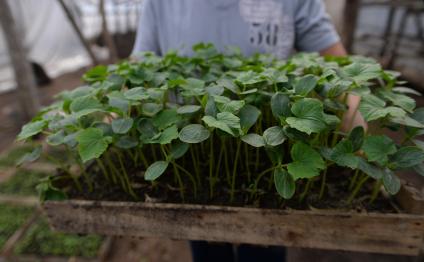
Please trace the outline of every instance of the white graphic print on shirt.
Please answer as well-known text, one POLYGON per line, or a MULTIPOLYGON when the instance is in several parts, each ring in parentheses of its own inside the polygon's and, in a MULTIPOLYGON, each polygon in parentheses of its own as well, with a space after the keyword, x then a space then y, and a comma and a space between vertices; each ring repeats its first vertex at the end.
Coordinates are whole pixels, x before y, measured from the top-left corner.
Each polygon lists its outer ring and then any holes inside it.
POLYGON ((249 40, 252 45, 256 47, 263 48, 267 53, 271 53, 278 57, 283 58, 288 57, 291 53, 294 40, 294 27, 292 19, 284 13, 283 3, 272 0, 240 0, 239 5, 240 13, 242 17, 249 25, 249 40))

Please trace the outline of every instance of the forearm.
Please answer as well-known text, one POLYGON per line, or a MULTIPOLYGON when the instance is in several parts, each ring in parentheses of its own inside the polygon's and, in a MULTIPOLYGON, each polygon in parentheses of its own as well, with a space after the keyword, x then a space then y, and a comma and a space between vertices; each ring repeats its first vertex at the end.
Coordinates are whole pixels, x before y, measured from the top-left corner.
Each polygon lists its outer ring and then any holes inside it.
MULTIPOLYGON (((361 98, 357 96, 349 94, 347 98, 348 111, 344 115, 342 126, 342 130, 348 131, 357 126, 362 126, 367 130, 367 124, 362 117, 358 110, 361 98)), ((325 49, 320 51, 321 56, 322 55, 342 56, 346 56, 347 52, 341 42, 339 42, 325 49)))
POLYGON ((346 56, 347 54, 347 53, 344 47, 341 42, 339 42, 325 49, 320 51, 320 54, 324 56, 326 55, 339 56, 346 56))

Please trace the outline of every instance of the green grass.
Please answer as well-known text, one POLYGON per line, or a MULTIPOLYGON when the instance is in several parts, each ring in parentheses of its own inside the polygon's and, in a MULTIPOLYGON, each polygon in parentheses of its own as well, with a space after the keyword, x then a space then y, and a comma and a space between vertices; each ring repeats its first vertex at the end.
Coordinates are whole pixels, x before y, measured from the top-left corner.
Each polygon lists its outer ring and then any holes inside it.
POLYGON ((29 217, 33 210, 32 208, 24 207, 19 207, 7 205, 0 204, 0 251, 3 246, 8 239, 26 220, 29 217))
POLYGON ((40 220, 30 228, 22 240, 17 243, 14 251, 16 255, 25 254, 35 254, 43 256, 76 256, 88 258, 93 258, 97 256, 98 249, 100 248, 102 241, 102 237, 94 235, 80 236, 73 234, 67 234, 55 232, 50 230, 46 221, 44 220, 40 220))
POLYGON ((36 196, 37 192, 35 188, 38 183, 40 179, 47 176, 47 174, 40 172, 26 170, 22 169, 18 169, 14 175, 10 177, 6 182, 0 183, 0 194, 8 194, 24 196, 36 196))

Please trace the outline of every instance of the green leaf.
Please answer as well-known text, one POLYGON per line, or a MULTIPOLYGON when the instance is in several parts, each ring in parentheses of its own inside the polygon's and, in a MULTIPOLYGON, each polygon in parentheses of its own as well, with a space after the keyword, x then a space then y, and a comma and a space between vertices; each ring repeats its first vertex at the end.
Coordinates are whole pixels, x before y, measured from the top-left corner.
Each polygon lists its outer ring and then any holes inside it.
POLYGON ((149 97, 148 93, 147 93, 145 88, 141 87, 134 87, 136 88, 132 88, 124 92, 124 97, 130 100, 139 101, 148 99, 149 97))
POLYGON ((16 164, 18 167, 22 165, 23 164, 33 162, 40 158, 42 151, 42 146, 37 146, 30 152, 26 153, 21 157, 20 157, 16 163, 16 164))
POLYGON ((251 71, 244 71, 246 72, 241 72, 237 77, 236 82, 244 86, 257 84, 263 82, 264 80, 258 73, 251 71))
POLYGON ((347 75, 345 76, 352 78, 355 82, 359 83, 363 83, 372 79, 374 79, 380 77, 382 71, 381 66, 375 63, 363 63, 355 62, 343 68, 343 72, 347 75))
POLYGON ((157 113, 161 111, 163 106, 161 104, 153 103, 144 103, 142 106, 142 110, 144 115, 151 117, 155 116, 157 113))
POLYGON ((348 138, 351 142, 352 144, 352 148, 354 152, 358 151, 361 148, 364 141, 365 132, 363 127, 362 126, 358 126, 351 130, 351 131, 349 134, 348 138))
POLYGON ((180 86, 185 89, 204 89, 205 85, 205 82, 202 80, 194 78, 187 78, 186 80, 185 78, 185 83, 180 86))
POLYGON ((217 84, 224 87, 225 88, 236 94, 238 94, 240 93, 240 89, 239 88, 232 80, 223 78, 217 81, 217 84))
POLYGON ((326 128, 325 120, 323 114, 323 106, 321 102, 317 99, 305 98, 294 103, 294 104, 291 110, 296 117, 288 117, 286 120, 291 127, 308 134, 314 133, 318 133, 322 131, 326 128))
POLYGON ((18 141, 26 139, 31 137, 41 132, 47 126, 47 122, 43 120, 38 120, 40 121, 31 122, 23 126, 20 133, 18 134, 17 139, 18 141))
POLYGON ((76 138, 79 133, 79 130, 78 132, 72 133, 66 136, 65 135, 64 142, 65 144, 71 148, 74 148, 77 144, 76 138))
POLYGON ((88 82, 102 81, 106 79, 108 75, 108 71, 106 66, 102 65, 97 65, 99 66, 94 67, 87 72, 83 75, 83 79, 88 82))
POLYGON ((122 118, 118 119, 114 119, 111 124, 113 132, 117 134, 125 134, 130 130, 133 125, 134 122, 132 118, 122 118))
POLYGON ((275 147, 265 147, 265 151, 266 153, 273 165, 281 165, 282 163, 285 152, 285 150, 282 145, 275 147))
POLYGON ((72 102, 70 105, 70 110, 73 112, 78 112, 84 110, 90 110, 97 109, 101 109, 102 107, 101 103, 94 97, 90 95, 85 96, 79 97, 72 101, 72 102))
POLYGON ((349 140, 342 140, 334 147, 330 156, 330 160, 336 163, 337 165, 354 169, 358 167, 359 161, 359 157, 354 154, 353 151, 353 146, 351 141, 349 140))
POLYGON ((400 189, 401 185, 400 179, 391 171, 387 169, 386 169, 382 178, 383 184, 386 190, 389 194, 394 195, 398 193, 400 189))
POLYGON ((290 104, 290 100, 288 96, 280 92, 276 92, 271 98, 271 109, 273 114, 275 118, 279 119, 284 117, 288 117, 291 115, 290 104))
POLYGON ((413 140, 412 140, 415 145, 419 148, 424 151, 424 141, 419 140, 415 139, 413 140))
POLYGON ((162 104, 164 99, 165 99, 165 89, 159 88, 150 88, 146 89, 147 94, 148 94, 150 99, 155 101, 160 104, 162 104))
POLYGON ((144 176, 145 180, 149 181, 153 181, 157 179, 159 177, 165 172, 167 168, 169 163, 165 161, 156 161, 148 167, 146 171, 144 176))
POLYGON ((395 105, 409 112, 413 112, 414 109, 416 105, 415 100, 407 96, 402 94, 398 94, 391 92, 387 90, 379 90, 378 94, 382 97, 388 101, 392 102, 395 105))
POLYGON ((397 150, 395 144, 391 139, 386 136, 369 136, 365 138, 365 140, 362 149, 366 154, 369 161, 376 162, 382 165, 386 165, 388 161, 388 155, 394 154, 397 150))
POLYGON ((288 172, 280 167, 274 170, 274 183, 277 191, 279 195, 285 199, 289 199, 293 197, 296 188, 294 179, 292 177, 288 172))
POLYGON ((128 112, 130 105, 129 101, 124 97, 122 93, 118 91, 115 91, 107 95, 108 99, 108 102, 111 107, 119 109, 120 111, 124 113, 128 112))
POLYGON ((186 126, 180 131, 179 135, 179 139, 182 141, 190 144, 195 143, 200 143, 204 141, 209 138, 210 134, 210 132, 203 126, 199 124, 191 124, 187 126, 186 126))
POLYGON ((422 108, 417 108, 411 116, 411 118, 412 118, 420 123, 424 125, 424 107, 420 107, 422 108))
POLYGON ((187 78, 185 81, 185 83, 181 85, 181 86, 183 90, 181 93, 182 95, 187 97, 200 96, 204 94, 205 94, 205 83, 203 80, 192 78, 187 78))
POLYGON ((423 95, 421 93, 411 88, 403 87, 396 87, 392 89, 393 92, 405 94, 409 94, 419 96, 423 95))
POLYGON ((259 109, 254 106, 247 104, 241 109, 239 114, 240 120, 240 125, 242 130, 245 135, 248 131, 256 122, 261 113, 259 109))
POLYGON ((294 84, 295 93, 298 95, 302 96, 306 96, 316 87, 317 83, 317 77, 313 75, 307 75, 302 77, 294 84))
POLYGON ((211 128, 216 128, 221 130, 233 136, 236 136, 236 134, 227 124, 222 121, 220 121, 211 116, 204 116, 202 119, 206 124, 208 126, 211 128))
POLYGON ((219 99, 222 97, 218 96, 214 96, 217 107, 221 112, 229 112, 235 114, 239 112, 241 108, 243 108, 245 104, 245 101, 243 100, 232 100, 226 101, 228 100, 219 99))
POLYGON ((185 155, 189 148, 189 144, 176 140, 171 144, 170 155, 171 159, 178 159, 185 155))
POLYGON ((217 95, 222 95, 224 91, 224 87, 219 85, 208 85, 210 86, 206 87, 206 91, 210 96, 217 95))
POLYGON ((158 140, 161 145, 162 143, 162 145, 171 143, 171 142, 179 137, 178 130, 176 125, 172 125, 164 130, 161 134, 158 140))
POLYGON ((327 125, 328 126, 332 128, 334 128, 340 123, 340 119, 335 115, 327 114, 325 113, 323 114, 324 120, 327 125))
POLYGON ((185 105, 183 106, 178 108, 177 111, 178 114, 192 114, 198 112, 201 108, 201 106, 197 105, 185 105))
POLYGON ((403 147, 398 150, 390 159, 393 164, 398 168, 409 168, 417 165, 422 163, 424 160, 424 151, 417 147, 409 146, 407 147, 403 147))
POLYGON ((424 164, 420 164, 415 166, 414 165, 413 170, 419 174, 419 175, 424 176, 424 164))
POLYGON ((241 137, 241 140, 246 143, 254 147, 264 147, 265 145, 265 141, 263 137, 257 134, 251 133, 253 134, 248 134, 244 136, 241 137))
POLYGON ((238 130, 241 128, 240 123, 240 118, 231 113, 227 112, 217 113, 217 120, 225 124, 232 129, 238 130))
POLYGON ((264 131, 263 136, 265 143, 269 146, 277 146, 283 143, 286 139, 286 137, 283 128, 279 126, 275 126, 269 128, 264 131))
POLYGON ((140 133, 140 140, 145 143, 150 143, 153 138, 160 133, 153 123, 152 119, 142 118, 138 120, 136 125, 137 129, 140 133))
POLYGON ((37 185, 36 189, 40 197, 40 201, 43 202, 48 200, 55 201, 60 201, 65 200, 68 198, 66 194, 60 190, 51 185, 50 181, 46 182, 43 182, 37 185))
POLYGON ((128 136, 122 136, 116 141, 115 145, 119 148, 124 149, 130 149, 136 147, 138 144, 138 140, 132 137, 128 136))
POLYGON ((64 130, 59 130, 59 131, 55 133, 48 136, 47 135, 46 141, 49 145, 56 146, 63 144, 64 142, 65 135, 64 130))
POLYGON ((363 158, 359 158, 358 169, 360 170, 369 176, 377 180, 378 180, 382 178, 385 172, 385 171, 380 168, 373 165, 369 163, 364 159, 363 158))
POLYGON ((178 115, 176 110, 174 109, 166 109, 159 112, 159 113, 154 116, 152 120, 154 125, 159 129, 162 130, 181 121, 181 116, 178 115))
POLYGON ((311 178, 319 175, 320 170, 325 169, 325 163, 319 153, 314 150, 314 149, 307 145, 302 142, 296 142, 292 148, 291 153, 292 158, 293 162, 288 164, 288 171, 292 176, 296 180, 302 178, 311 178))
POLYGON ((399 124, 406 126, 418 128, 424 128, 424 124, 421 123, 410 117, 406 116, 401 116, 403 117, 392 117, 391 116, 390 121, 394 123, 399 124))
POLYGON ((385 107, 386 103, 384 101, 373 95, 367 95, 362 97, 359 108, 359 111, 366 121, 371 121, 379 119, 387 116, 396 117, 402 117, 406 115, 406 113, 403 109, 396 107, 385 107))
POLYGON ((78 148, 79 154, 83 162, 86 162, 92 159, 99 158, 106 150, 110 141, 110 137, 104 137, 101 129, 95 128, 89 128, 79 132, 76 138, 78 142, 78 148))
POLYGON ((217 109, 216 104, 213 98, 211 97, 209 97, 205 107, 205 115, 207 116, 211 116, 215 118, 217 114, 217 109))

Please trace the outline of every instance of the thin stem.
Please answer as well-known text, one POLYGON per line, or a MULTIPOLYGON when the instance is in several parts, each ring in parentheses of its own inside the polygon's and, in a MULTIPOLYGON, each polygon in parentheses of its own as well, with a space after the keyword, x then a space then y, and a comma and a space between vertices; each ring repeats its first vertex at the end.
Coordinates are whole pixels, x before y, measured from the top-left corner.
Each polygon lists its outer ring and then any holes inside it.
POLYGON ((369 176, 365 175, 364 176, 357 184, 355 188, 349 197, 347 201, 350 204, 356 196, 364 184, 369 178, 369 176))
POLYGON ((91 180, 86 171, 85 167, 82 162, 78 160, 79 161, 77 161, 80 168, 83 176, 86 181, 86 182, 88 186, 89 192, 92 192, 93 190, 93 185, 91 180))
POLYGON ((153 144, 150 145, 150 146, 154 162, 156 162, 158 160, 156 152, 153 144))
POLYGON ((373 190, 369 203, 371 204, 375 201, 379 194, 382 183, 382 180, 376 180, 374 186, 373 190))
POLYGON ((142 161, 146 169, 150 166, 149 165, 147 159, 146 159, 142 150, 142 148, 137 149, 139 150, 139 154, 142 161))
POLYGON ((236 175, 237 173, 238 159, 240 154, 241 143, 239 139, 237 142, 237 147, 235 157, 233 170, 232 177, 231 187, 230 196, 230 202, 233 202, 234 198, 235 188, 236 175))
POLYGON ((254 187, 252 188, 254 188, 251 194, 251 198, 253 198, 254 193, 257 192, 257 188, 260 181, 263 176, 269 172, 273 171, 276 167, 273 166, 273 167, 267 169, 261 172, 257 177, 254 183, 254 187))
POLYGON ((195 155, 194 149, 194 145, 191 145, 190 148, 190 152, 192 159, 192 161, 195 172, 197 184, 200 185, 200 173, 198 164, 197 159, 195 155))
POLYGON ((133 149, 129 149, 125 151, 128 152, 129 155, 133 162, 134 166, 137 166, 138 162, 137 164, 137 152, 135 153, 131 150, 133 149))
POLYGON ((224 155, 224 147, 221 143, 221 145, 218 161, 216 168, 215 175, 215 179, 217 182, 218 178, 220 169, 223 155, 224 155))
POLYGON ((96 159, 96 161, 98 165, 102 171, 103 174, 107 181, 110 182, 110 178, 106 169, 101 159, 96 159))
POLYGON ((51 161, 60 166, 60 167, 63 171, 69 175, 74 182, 78 190, 78 191, 82 192, 82 187, 79 181, 78 182, 78 178, 71 174, 71 173, 68 167, 67 167, 60 161, 53 157, 49 155, 46 155, 46 158, 51 161))
POLYGON ((230 172, 228 160, 229 156, 228 151, 225 144, 225 140, 222 140, 222 147, 224 150, 224 163, 225 161, 226 176, 227 182, 230 186, 231 178, 231 172, 230 172))
POLYGON ((255 158, 256 156, 255 163, 255 172, 257 172, 259 167, 259 161, 260 149, 258 148, 256 148, 256 154, 255 158))
POLYGON ((214 156, 214 150, 213 137, 213 133, 212 131, 210 138, 210 146, 209 165, 209 176, 210 194, 210 198, 213 198, 214 190, 214 185, 215 183, 213 175, 214 156))
POLYGON ((128 190, 128 191, 135 199, 139 199, 138 198, 134 192, 131 185, 128 174, 127 174, 125 166, 124 166, 121 152, 117 151, 118 156, 118 160, 120 164, 122 171, 124 175, 124 179, 126 183, 128 190))
POLYGON ((244 145, 245 153, 245 163, 247 175, 248 183, 249 185, 251 181, 251 175, 249 165, 249 152, 247 144, 244 145))
POLYGON ((311 187, 311 186, 313 179, 311 178, 309 179, 308 179, 303 192, 301 194, 299 200, 301 202, 303 202, 304 199, 308 193, 311 187))
POLYGON ((107 164, 109 167, 111 171, 112 180, 114 184, 117 184, 117 179, 116 175, 120 174, 119 173, 115 167, 115 166, 111 160, 109 154, 106 153, 105 155, 105 159, 107 164))
POLYGON ((358 179, 359 173, 359 171, 361 170, 357 169, 356 168, 355 173, 350 182, 349 186, 349 190, 350 192, 353 188, 355 184, 357 179, 358 179))
POLYGON ((186 174, 192 182, 193 183, 194 193, 194 197, 197 198, 197 186, 195 178, 192 176, 190 172, 189 172, 183 167, 176 163, 177 162, 172 161, 171 163, 172 163, 178 168, 186 174))
POLYGON ((325 188, 327 176, 327 170, 329 169, 325 169, 322 177, 320 190, 319 197, 320 201, 322 199, 325 191, 325 188))
POLYGON ((172 162, 175 175, 177 179, 179 185, 180 191, 180 195, 182 199, 183 203, 185 201, 184 188, 184 186, 180 175, 178 169, 175 164, 175 162, 172 162))

